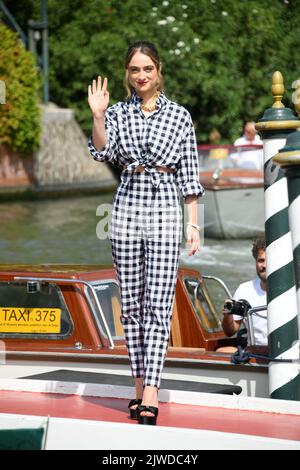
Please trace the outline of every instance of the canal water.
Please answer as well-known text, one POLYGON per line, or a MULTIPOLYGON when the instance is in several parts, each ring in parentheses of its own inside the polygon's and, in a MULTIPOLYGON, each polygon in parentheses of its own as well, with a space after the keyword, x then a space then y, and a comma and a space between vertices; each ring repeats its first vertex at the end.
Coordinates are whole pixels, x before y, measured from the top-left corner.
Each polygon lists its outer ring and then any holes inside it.
MULTIPOLYGON (((51 263, 60 264, 93 264, 112 265, 110 239, 99 239, 96 232, 101 218, 98 208, 108 206, 112 203, 114 193, 98 195, 35 201, 19 201, 0 204, 0 263, 29 264, 47 264, 51 263)), ((183 242, 180 258, 180 266, 196 268, 204 274, 221 277, 232 291, 242 282, 252 278, 255 274, 255 267, 251 252, 251 240, 218 240, 203 238, 201 250, 194 256, 188 256, 188 251, 183 242)))

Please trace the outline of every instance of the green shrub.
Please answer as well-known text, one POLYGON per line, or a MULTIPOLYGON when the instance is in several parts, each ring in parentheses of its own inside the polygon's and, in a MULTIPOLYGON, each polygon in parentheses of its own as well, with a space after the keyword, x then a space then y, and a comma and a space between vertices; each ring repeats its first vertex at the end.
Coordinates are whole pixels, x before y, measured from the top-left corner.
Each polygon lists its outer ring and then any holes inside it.
POLYGON ((0 22, 0 77, 2 88, 2 97, 0 107, 0 144, 7 144, 11 149, 20 151, 24 153, 30 153, 38 147, 39 143, 41 130, 40 123, 40 109, 38 105, 38 93, 40 86, 40 81, 35 63, 35 59, 32 53, 27 51, 19 39, 17 34, 0 22))

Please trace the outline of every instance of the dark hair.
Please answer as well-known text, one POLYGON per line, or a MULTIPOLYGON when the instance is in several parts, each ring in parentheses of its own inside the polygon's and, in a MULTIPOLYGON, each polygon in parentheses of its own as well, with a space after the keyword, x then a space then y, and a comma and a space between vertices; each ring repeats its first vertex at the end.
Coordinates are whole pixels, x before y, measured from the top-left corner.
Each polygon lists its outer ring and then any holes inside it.
POLYGON ((266 249, 266 242, 264 238, 257 238, 253 240, 252 250, 252 254, 255 260, 257 260, 259 253, 259 251, 263 250, 264 252, 266 249))
POLYGON ((125 57, 124 64, 125 69, 124 86, 127 92, 127 98, 130 97, 134 89, 130 84, 128 78, 128 66, 132 58, 136 52, 140 52, 150 57, 154 63, 157 69, 158 73, 158 77, 157 90, 160 91, 163 89, 163 78, 161 72, 161 63, 158 51, 154 44, 147 41, 140 41, 133 43, 129 46, 125 57))

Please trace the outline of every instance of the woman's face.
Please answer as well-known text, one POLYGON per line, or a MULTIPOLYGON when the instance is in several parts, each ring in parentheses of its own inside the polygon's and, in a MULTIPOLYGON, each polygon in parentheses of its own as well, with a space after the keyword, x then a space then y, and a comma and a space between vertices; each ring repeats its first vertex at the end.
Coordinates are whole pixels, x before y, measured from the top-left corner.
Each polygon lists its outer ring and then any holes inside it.
POLYGON ((138 95, 142 95, 146 93, 153 92, 153 95, 157 89, 158 77, 158 71, 155 64, 149 56, 144 54, 140 52, 136 52, 129 63, 127 68, 128 72, 128 78, 131 85, 136 91, 138 95))

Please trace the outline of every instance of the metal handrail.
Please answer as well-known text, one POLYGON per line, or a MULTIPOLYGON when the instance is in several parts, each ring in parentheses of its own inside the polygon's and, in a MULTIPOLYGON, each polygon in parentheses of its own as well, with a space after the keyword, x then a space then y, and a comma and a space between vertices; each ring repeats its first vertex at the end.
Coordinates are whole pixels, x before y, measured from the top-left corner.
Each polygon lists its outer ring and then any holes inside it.
MULTIPOLYGON (((93 294, 95 302, 99 311, 108 339, 109 343, 109 349, 114 349, 114 343, 108 326, 101 306, 96 292, 95 291, 93 286, 89 282, 78 279, 53 278, 45 277, 47 278, 39 277, 17 276, 13 276, 15 280, 39 281, 50 282, 48 281, 57 282, 63 282, 69 284, 79 283, 88 286, 93 294)), ((95 314, 95 318, 99 331, 103 330, 97 316, 95 314)), ((94 312, 93 307, 88 300, 88 302, 94 312)))
POLYGON ((267 305, 262 305, 264 306, 253 307, 249 309, 246 315, 248 320, 249 332, 249 338, 250 346, 254 346, 255 345, 254 332, 253 322, 252 315, 257 313, 257 312, 266 310, 267 309, 267 305))
POLYGON ((205 279, 211 279, 216 281, 222 286, 229 297, 232 298, 232 295, 228 287, 225 282, 221 279, 217 277, 209 275, 202 275, 202 278, 205 279))

